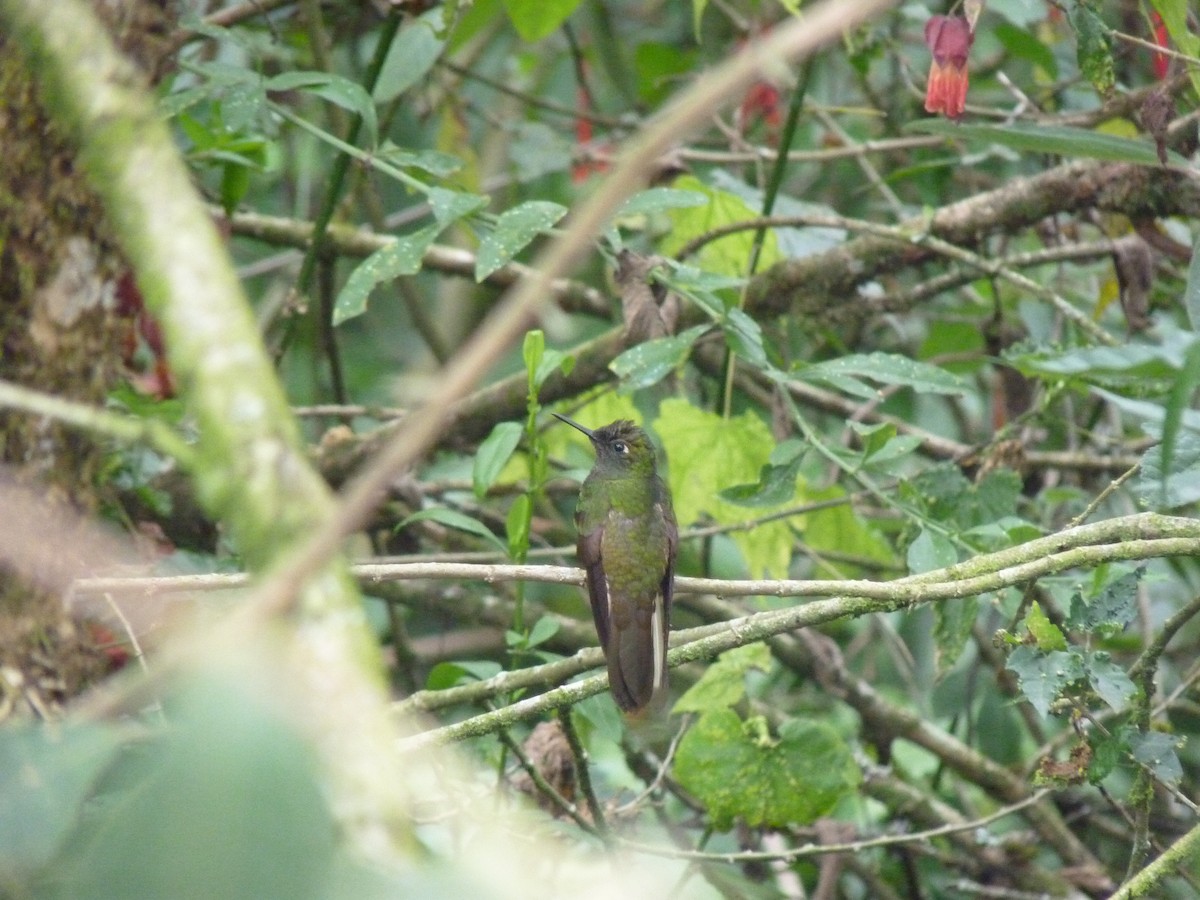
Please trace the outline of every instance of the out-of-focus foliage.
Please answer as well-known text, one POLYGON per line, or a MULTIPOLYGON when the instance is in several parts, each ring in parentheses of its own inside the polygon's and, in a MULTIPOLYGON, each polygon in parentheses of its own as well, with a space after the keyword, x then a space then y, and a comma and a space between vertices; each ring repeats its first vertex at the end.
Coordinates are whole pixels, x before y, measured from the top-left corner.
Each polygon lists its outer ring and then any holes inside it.
MULTIPOLYGON (((991 0, 974 21, 965 111, 958 125, 925 114, 926 20, 949 10, 907 3, 842 36, 799 69, 773 60, 762 80, 660 160, 565 282, 549 284, 545 313, 447 417, 439 447, 399 483, 360 544, 364 554, 412 561, 573 564, 573 497, 593 458, 584 438, 546 415, 556 409, 591 427, 633 417, 654 435, 681 529, 678 574, 693 577, 894 581, 1011 550, 999 582, 968 597, 896 603, 871 615, 834 617, 815 634, 787 633, 672 670, 674 709, 638 726, 622 721, 606 694, 573 704, 560 757, 533 741, 530 721, 464 743, 476 803, 507 805, 524 789, 559 817, 552 853, 574 858, 633 853, 687 896, 799 896, 794 883, 846 897, 1107 894, 1196 825, 1196 563, 1187 556, 1121 563, 1111 544, 1051 575, 1024 576, 1020 545, 1077 525, 1150 509, 1191 515, 1200 496, 1194 389, 1200 382, 1196 11, 1172 0, 991 0), (1160 79, 1152 14, 1161 15, 1170 59, 1160 79), (866 841, 853 855, 812 856, 810 845, 866 841), (646 267, 632 283, 617 276, 629 253, 646 267)), ((288 392, 304 417, 317 462, 340 484, 402 411, 418 404, 544 244, 572 226, 572 211, 605 186, 615 160, 690 83, 809 5, 763 1, 476 3, 244 5, 233 20, 193 18, 160 101, 198 180, 220 214, 288 392)), ((362 895, 376 877, 341 854, 303 724, 222 682, 180 693, 132 734, 112 726, 0 733, 0 873, 0 891, 177 896, 362 895)), ((419 691, 442 725, 515 703, 549 684, 489 682, 502 671, 557 665, 596 640, 578 587, 436 577, 366 587, 398 700, 419 691)), ((414 813, 414 895, 449 896, 470 843, 419 802, 414 813)), ((678 592, 672 624, 680 630, 788 608, 808 599, 766 590, 754 598, 678 592)), ((164 498, 134 517, 182 536, 161 470, 128 452, 113 463, 126 491, 164 498)), ((176 539, 170 548, 190 566, 233 567, 237 549, 176 539)), ((1162 897, 1193 896, 1200 880, 1193 856, 1157 885, 1162 897)))

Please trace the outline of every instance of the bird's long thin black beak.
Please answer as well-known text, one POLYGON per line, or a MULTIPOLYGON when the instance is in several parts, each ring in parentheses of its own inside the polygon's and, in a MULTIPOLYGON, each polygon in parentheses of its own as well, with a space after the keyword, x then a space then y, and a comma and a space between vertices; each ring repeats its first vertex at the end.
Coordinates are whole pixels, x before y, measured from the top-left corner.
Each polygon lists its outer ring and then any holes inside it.
POLYGON ((569 418, 553 411, 552 415, 565 423, 570 425, 586 435, 590 439, 594 439, 594 432, 569 418))

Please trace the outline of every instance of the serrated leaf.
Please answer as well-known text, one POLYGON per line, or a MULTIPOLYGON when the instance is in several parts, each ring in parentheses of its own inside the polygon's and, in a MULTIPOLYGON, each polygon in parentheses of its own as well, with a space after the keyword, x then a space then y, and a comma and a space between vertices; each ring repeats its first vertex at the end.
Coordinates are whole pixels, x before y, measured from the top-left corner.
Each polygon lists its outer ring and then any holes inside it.
POLYGON ((1085 666, 1088 680, 1093 689, 1102 700, 1115 710, 1123 710, 1136 693, 1138 689, 1123 669, 1111 661, 1107 653, 1096 651, 1085 657, 1085 666))
POLYGON ((1025 619, 1025 625, 1034 639, 1039 650, 1045 652, 1066 650, 1068 646, 1064 633, 1046 615, 1038 602, 1034 600, 1025 619))
POLYGON ((408 525, 419 521, 430 520, 451 528, 469 533, 485 539, 497 547, 500 551, 505 551, 505 546, 493 532, 480 522, 461 512, 443 507, 431 507, 412 514, 404 519, 395 526, 394 530, 398 532, 408 525))
POLYGON ((437 223, 443 228, 486 207, 489 201, 487 197, 480 195, 455 191, 438 187, 429 190, 427 198, 437 223))
MULTIPOLYGON (((1154 166, 1160 166, 1156 146, 1151 142, 1099 132, 1062 126, 1041 126, 1012 123, 1001 126, 993 125, 958 124, 938 119, 920 119, 907 123, 902 130, 935 134, 964 141, 977 141, 998 144, 1015 150, 1154 166)), ((1168 151, 1170 163, 1187 166, 1186 160, 1174 151, 1168 151)))
POLYGON ((673 709, 673 713, 697 712, 702 713, 734 706, 745 696, 745 676, 752 668, 767 672, 772 664, 770 651, 765 643, 759 642, 728 651, 720 655, 716 661, 707 668, 701 678, 680 697, 673 709))
POLYGON ((1130 624, 1136 614, 1137 587, 1146 571, 1144 566, 1119 578, 1106 586, 1095 598, 1085 602, 1080 594, 1073 599, 1069 621, 1071 627, 1089 631, 1100 629, 1118 631, 1130 624))
POLYGON ((1135 733, 1130 739, 1130 751, 1134 759, 1146 766, 1152 771, 1156 779, 1169 786, 1176 786, 1182 778, 1182 769, 1177 753, 1177 747, 1183 742, 1178 737, 1157 731, 1135 733))
MULTIPOLYGON (((967 384, 961 377, 941 368, 896 354, 875 352, 867 354, 852 354, 828 361, 805 366, 794 373, 800 380, 835 383, 838 378, 865 378, 882 385, 910 387, 919 392, 952 395, 962 395, 967 389, 967 384)), ((867 399, 877 396, 877 392, 869 391, 867 399)))
POLYGON ((333 309, 333 325, 337 326, 365 312, 370 294, 379 284, 401 276, 415 274, 420 271, 425 253, 440 232, 441 226, 434 223, 409 235, 395 239, 373 253, 356 267, 339 293, 333 309))
POLYGON ((677 335, 653 339, 634 346, 624 351, 609 363, 609 367, 621 380, 620 391, 627 394, 654 385, 681 365, 687 358, 696 339, 709 329, 709 325, 698 325, 677 335))
POLYGON ((318 71, 289 71, 267 79, 264 87, 269 91, 302 91, 322 98, 359 116, 367 136, 366 145, 373 148, 378 142, 378 126, 374 103, 368 93, 360 84, 337 74, 318 71))
POLYGON ((498 219, 494 227, 482 240, 476 258, 475 279, 481 281, 510 261, 536 237, 552 228, 568 210, 559 204, 547 201, 528 201, 503 213, 498 219))
MULTIPOLYGON (((757 480, 775 442, 766 426, 753 412, 727 418, 695 407, 686 400, 671 398, 663 401, 655 427, 662 440, 669 464, 669 479, 679 524, 685 528, 707 515, 719 524, 736 524, 745 521, 746 511, 718 496, 721 488, 757 480)), ((731 535, 753 577, 765 572, 771 577, 784 577, 790 560, 793 540, 790 525, 785 521, 766 522, 749 531, 739 531, 731 535)))
POLYGON ((779 827, 808 824, 830 811, 836 803, 857 785, 860 776, 847 746, 835 731, 825 724, 792 719, 781 727, 777 741, 762 740, 763 722, 743 722, 733 710, 725 709, 703 714, 681 740, 674 762, 674 775, 685 788, 705 805, 717 829, 728 829, 736 817, 751 827, 779 827))
POLYGON ((1051 706, 1065 688, 1085 675, 1082 659, 1076 652, 1056 651, 1043 653, 1030 646, 1022 645, 1013 650, 1008 659, 1007 668, 1017 676, 1022 692, 1038 713, 1043 716, 1047 715, 1051 706))
POLYGON ((520 442, 523 431, 522 424, 515 422, 500 422, 494 426, 487 438, 481 443, 473 462, 472 477, 473 489, 476 496, 482 498, 494 484, 520 442))

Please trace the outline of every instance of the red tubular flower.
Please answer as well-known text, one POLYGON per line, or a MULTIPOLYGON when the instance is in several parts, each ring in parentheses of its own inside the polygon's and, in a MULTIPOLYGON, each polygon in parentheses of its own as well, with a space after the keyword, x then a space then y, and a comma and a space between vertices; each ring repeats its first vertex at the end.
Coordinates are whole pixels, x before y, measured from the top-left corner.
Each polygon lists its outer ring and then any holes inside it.
POLYGON ((935 113, 940 112, 952 120, 963 116, 968 85, 967 57, 973 42, 973 33, 966 18, 937 15, 930 18, 925 25, 924 36, 926 45, 930 48, 933 58, 928 79, 925 106, 927 112, 935 113))
MULTIPOLYGON (((1154 41, 1157 45, 1164 48, 1169 46, 1169 36, 1163 19, 1157 11, 1151 11, 1151 19, 1154 41)), ((1153 56, 1153 69, 1158 80, 1166 80, 1169 70, 1169 58, 1164 54, 1156 51, 1153 56)))

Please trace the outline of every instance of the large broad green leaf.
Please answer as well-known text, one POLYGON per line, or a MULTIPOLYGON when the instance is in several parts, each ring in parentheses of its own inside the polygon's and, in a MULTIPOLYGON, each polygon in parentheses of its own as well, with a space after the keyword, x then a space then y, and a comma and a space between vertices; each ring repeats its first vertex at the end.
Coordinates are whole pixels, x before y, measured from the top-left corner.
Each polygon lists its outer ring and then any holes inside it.
POLYGON ((673 713, 696 712, 702 713, 732 707, 741 701, 746 694, 745 676, 752 669, 769 671, 771 664, 770 650, 764 642, 758 642, 722 653, 715 662, 707 667, 701 678, 680 697, 673 709, 673 713))
MULTIPOLYGON (((664 255, 673 256, 689 241, 723 227, 757 218, 760 214, 742 198, 731 192, 707 185, 695 177, 688 175, 677 179, 673 185, 678 189, 701 194, 709 199, 704 205, 669 210, 673 226, 661 243, 660 250, 664 255)), ((694 260, 704 271, 724 276, 741 277, 746 275, 755 233, 748 229, 720 238, 705 245, 694 260)), ((775 233, 768 230, 759 259, 759 271, 764 270, 781 258, 775 233)))
POLYGON ((536 237, 552 228, 567 212, 566 208, 556 203, 545 201, 528 201, 508 210, 501 215, 493 228, 482 240, 477 254, 475 276, 477 281, 481 281, 507 263, 536 237))
MULTIPOLYGON (((1018 150, 1056 155, 1159 166, 1157 149, 1152 142, 1132 139, 1109 134, 1064 126, 1041 126, 1016 123, 1005 125, 975 125, 959 124, 939 119, 921 119, 907 123, 904 130, 936 134, 967 141, 977 141, 997 144, 1018 150)), ((1187 166, 1187 161, 1180 154, 1169 150, 1169 159, 1173 164, 1187 166)))
POLYGON ((536 42, 548 36, 558 29, 580 4, 580 0, 503 0, 504 7, 515 29, 522 39, 528 42, 536 42))
POLYGON ((1107 653, 1103 651, 1093 651, 1085 655, 1084 662, 1088 680, 1092 688, 1103 701, 1115 710, 1121 711, 1133 698, 1138 690, 1123 668, 1112 662, 1107 653))
POLYGON ((823 723, 794 719, 783 724, 777 737, 770 736, 764 719, 754 718, 744 722, 732 709, 723 709, 706 713, 689 729, 679 745, 673 771, 680 784, 704 804, 718 829, 728 829, 735 819, 742 819, 749 827, 783 827, 808 824, 829 812, 840 799, 854 789, 860 777, 849 750, 837 732, 823 723))
POLYGON ((1068 622, 1069 628, 1087 631, 1119 632, 1134 620, 1137 609, 1136 601, 1138 586, 1146 571, 1144 566, 1118 578, 1106 586, 1094 597, 1086 601, 1081 591, 1073 596, 1068 622))
POLYGON ((378 285, 401 276, 415 274, 420 271, 426 251, 441 231, 441 225, 436 223, 407 236, 395 239, 370 255, 353 271, 336 299, 333 314, 333 325, 338 325, 365 312, 369 296, 378 285))
POLYGON ((1007 668, 1018 677, 1022 692, 1036 710, 1043 716, 1047 715, 1052 704, 1066 687, 1085 676, 1082 658, 1076 651, 1053 651, 1044 653, 1029 645, 1023 645, 1014 649, 1007 662, 1007 668))
POLYGON ((33 895, 47 897, 329 897, 337 838, 313 747, 270 697, 279 689, 262 674, 236 678, 233 674, 193 676, 163 702, 170 711, 170 729, 128 750, 106 778, 88 812, 33 895))
POLYGON ((101 772, 113 762, 120 743, 117 729, 94 726, 8 728, 0 732, 0 884, 12 885, 26 879, 50 860, 67 834, 73 827, 101 772))
MULTIPOLYGON (((745 509, 720 497, 723 488, 757 481, 764 465, 768 463, 774 441, 767 426, 751 412, 727 418, 696 408, 683 399, 668 399, 662 403, 655 427, 660 436, 669 461, 669 478, 679 524, 685 528, 706 516, 719 524, 739 524, 748 518, 745 509)), ((790 560, 793 538, 788 521, 774 521, 760 525, 749 531, 738 531, 731 535, 753 577, 765 572, 772 577, 784 577, 790 560)), ((755 511, 764 515, 786 504, 755 511)))

